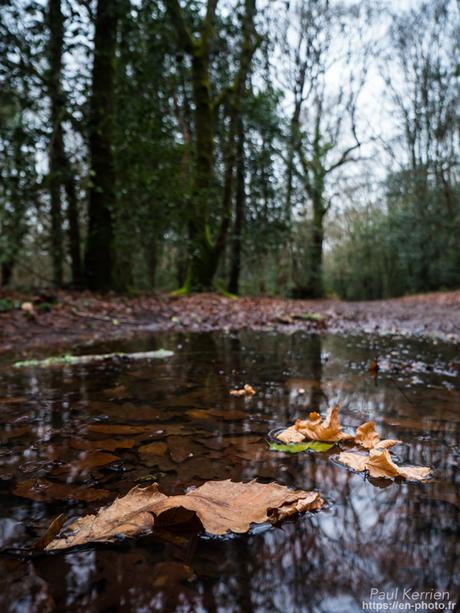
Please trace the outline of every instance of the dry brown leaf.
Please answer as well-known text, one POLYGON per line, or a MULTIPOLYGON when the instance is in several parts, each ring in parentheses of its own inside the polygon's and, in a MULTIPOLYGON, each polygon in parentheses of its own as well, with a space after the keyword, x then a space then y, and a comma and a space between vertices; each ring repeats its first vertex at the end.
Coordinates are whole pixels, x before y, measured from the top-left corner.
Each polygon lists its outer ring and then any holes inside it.
POLYGON ((158 456, 162 456, 166 454, 168 448, 166 443, 162 441, 158 441, 152 443, 141 446, 138 450, 139 454, 144 454, 158 456))
POLYGON ((74 475, 82 473, 86 473, 90 471, 107 465, 119 460, 119 456, 104 452, 91 450, 93 451, 83 451, 78 459, 62 466, 53 471, 56 475, 68 472, 74 475))
POLYGON ((357 428, 355 438, 355 442, 365 449, 369 450, 374 448, 379 449, 385 449, 401 443, 402 441, 390 439, 381 440, 379 435, 375 429, 375 422, 371 421, 370 422, 366 422, 357 428))
POLYGON ((304 435, 300 433, 297 429, 295 425, 289 427, 275 437, 285 443, 296 443, 304 441, 305 439, 304 435))
POLYGON ((300 442, 305 439, 329 442, 335 442, 352 439, 353 436, 341 430, 339 414, 339 406, 335 405, 329 409, 323 421, 319 413, 315 412, 310 413, 307 420, 297 420, 294 425, 280 433, 277 438, 285 442, 300 442), (301 434, 303 438, 298 437, 295 433, 295 431, 301 434))
POLYGON ((242 389, 235 389, 230 391, 230 395, 237 396, 251 396, 255 395, 256 391, 255 390, 251 385, 247 384, 245 384, 242 389))
POLYGON ((370 458, 367 466, 370 477, 387 477, 400 476, 409 480, 422 480, 428 477, 430 471, 430 467, 401 466, 397 466, 392 460, 389 452, 387 449, 379 450, 375 449, 370 451, 370 458))
POLYGON ((151 432, 153 428, 148 426, 138 426, 123 424, 90 424, 85 428, 90 432, 112 435, 124 435, 141 434, 151 432))
POLYGON ((342 452, 338 458, 339 462, 359 472, 367 470, 370 477, 377 478, 390 478, 401 477, 413 481, 426 479, 429 475, 431 470, 429 467, 401 466, 396 465, 392 460, 388 449, 379 449, 375 448, 370 450, 369 455, 364 455, 354 452, 342 452))
POLYGON ((275 483, 263 484, 253 481, 246 483, 236 483, 229 480, 223 481, 210 481, 184 495, 167 497, 158 490, 158 483, 145 488, 135 487, 125 496, 114 501, 110 506, 103 508, 95 515, 88 515, 74 521, 65 532, 63 537, 55 539, 47 546, 48 550, 62 549, 91 542, 105 542, 113 540, 118 536, 134 536, 151 530, 155 524, 161 526, 181 524, 194 517, 198 518, 207 533, 221 535, 229 531, 240 533, 246 532, 252 523, 278 522, 293 514, 320 509, 324 502, 318 493, 299 490, 292 490, 275 483))
POLYGON ((341 463, 349 467, 358 472, 366 471, 367 463, 369 458, 368 455, 364 455, 354 452, 342 452, 339 454, 338 461, 341 463))
POLYGON ((72 439, 70 445, 71 449, 84 450, 93 450, 114 451, 118 449, 131 449, 136 443, 136 439, 108 439, 96 440, 79 438, 77 439, 72 439))
POLYGON ((380 441, 380 437, 377 433, 375 429, 375 422, 371 421, 370 422, 366 422, 357 428, 355 438, 355 442, 361 446, 366 449, 371 449, 380 441))

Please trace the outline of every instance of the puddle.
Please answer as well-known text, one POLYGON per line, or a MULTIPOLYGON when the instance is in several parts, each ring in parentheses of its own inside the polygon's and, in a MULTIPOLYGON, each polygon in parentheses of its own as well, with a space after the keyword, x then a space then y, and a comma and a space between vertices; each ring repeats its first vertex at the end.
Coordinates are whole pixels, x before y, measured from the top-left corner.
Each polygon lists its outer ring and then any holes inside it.
POLYGON ((241 332, 237 334, 153 335, 137 341, 103 343, 92 348, 93 353, 147 351, 163 347, 175 350, 175 356, 167 361, 98 363, 45 369, 3 370, 0 374, 0 547, 10 553, 0 555, 0 603, 7 611, 301 611, 334 612, 361 611, 372 587, 391 592, 395 587, 447 591, 456 597, 460 576, 458 465, 460 453, 460 376, 448 366, 456 359, 454 346, 359 336, 354 337, 293 335, 241 332), (327 510, 285 523, 281 528, 257 527, 248 534, 223 538, 154 535, 130 542, 31 558, 19 557, 59 513, 81 516, 137 485, 158 481, 165 494, 178 494, 209 479, 247 480, 257 478, 305 489, 319 489, 328 502, 327 510), (345 427, 352 428, 372 418, 385 438, 399 438, 410 444, 395 449, 400 462, 434 467, 434 479, 426 484, 370 482, 333 462, 329 453, 291 455, 268 451, 265 439, 267 433, 305 415, 305 407, 322 411, 338 401, 345 427), (253 398, 231 397, 229 391, 249 382, 258 392, 253 398), (382 366, 376 377, 368 372, 368 365, 375 357, 382 366))

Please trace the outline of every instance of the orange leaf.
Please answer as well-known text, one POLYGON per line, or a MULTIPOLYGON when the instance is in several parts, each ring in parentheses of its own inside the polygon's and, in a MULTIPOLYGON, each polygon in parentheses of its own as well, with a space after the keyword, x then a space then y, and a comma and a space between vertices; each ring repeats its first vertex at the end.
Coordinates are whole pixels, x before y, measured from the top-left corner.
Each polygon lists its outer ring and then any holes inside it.
POLYGON ((339 414, 339 406, 337 405, 328 410, 326 417, 323 421, 318 412, 311 412, 306 420, 297 420, 294 425, 280 433, 277 438, 285 442, 299 442, 306 439, 328 442, 335 442, 352 439, 353 436, 341 430, 339 414), (301 434, 303 438, 298 438, 295 431, 301 434))

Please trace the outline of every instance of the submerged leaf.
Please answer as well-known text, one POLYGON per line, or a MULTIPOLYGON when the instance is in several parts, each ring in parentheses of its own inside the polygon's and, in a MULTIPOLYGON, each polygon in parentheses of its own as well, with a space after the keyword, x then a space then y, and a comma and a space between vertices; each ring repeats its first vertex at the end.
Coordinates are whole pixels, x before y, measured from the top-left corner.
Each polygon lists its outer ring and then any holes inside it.
POLYGON ((277 522, 293 514, 320 509, 323 504, 321 496, 316 492, 289 489, 276 483, 263 484, 253 481, 246 483, 238 483, 226 481, 210 481, 184 495, 168 497, 160 492, 157 483, 145 488, 135 487, 123 497, 115 500, 111 505, 101 509, 96 515, 88 515, 76 520, 65 530, 64 535, 54 540, 47 546, 48 550, 62 549, 91 542, 109 542, 120 536, 132 537, 152 530, 154 526, 169 526, 186 523, 194 518, 198 519, 205 530, 210 534, 221 535, 229 531, 240 533, 246 532, 252 523, 277 522))
POLYGON ((318 441, 309 441, 307 442, 293 443, 289 444, 275 443, 273 442, 269 443, 269 449, 273 451, 292 453, 297 453, 305 451, 310 450, 317 452, 323 452, 327 451, 334 446, 334 443, 329 443, 318 441))

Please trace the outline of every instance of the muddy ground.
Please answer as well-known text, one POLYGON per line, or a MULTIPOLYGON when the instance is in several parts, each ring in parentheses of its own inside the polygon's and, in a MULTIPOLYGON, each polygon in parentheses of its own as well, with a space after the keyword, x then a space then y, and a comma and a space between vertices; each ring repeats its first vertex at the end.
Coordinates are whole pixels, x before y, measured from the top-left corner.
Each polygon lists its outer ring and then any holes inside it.
POLYGON ((147 331, 193 331, 232 330, 248 328, 276 330, 288 332, 294 330, 389 334, 417 336, 460 343, 460 291, 428 294, 381 301, 346 302, 337 300, 291 300, 267 297, 228 298, 217 294, 204 294, 176 297, 164 294, 154 296, 146 295, 130 298, 113 295, 103 296, 87 293, 42 291, 31 294, 0 292, 0 354, 11 353, 29 355, 42 350, 136 335, 147 331))

